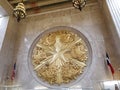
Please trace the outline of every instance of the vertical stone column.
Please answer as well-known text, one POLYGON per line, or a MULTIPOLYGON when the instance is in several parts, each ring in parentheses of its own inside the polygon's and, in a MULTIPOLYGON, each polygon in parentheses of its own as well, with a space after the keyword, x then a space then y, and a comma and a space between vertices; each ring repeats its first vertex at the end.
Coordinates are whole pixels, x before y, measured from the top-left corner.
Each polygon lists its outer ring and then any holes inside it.
POLYGON ((116 27, 118 34, 119 32, 119 38, 120 36, 120 0, 106 0, 106 2, 110 11, 112 17, 116 27))
POLYGON ((119 56, 120 54, 120 47, 119 49, 120 41, 120 0, 105 0, 103 1, 105 4, 103 7, 104 10, 108 20, 107 24, 108 23, 109 24, 109 28, 111 31, 112 32, 115 43, 118 50, 119 56), (105 11, 107 6, 109 13, 106 11, 105 11))
POLYGON ((119 63, 120 63, 119 59, 120 57, 120 47, 119 49, 120 45, 120 0, 103 0, 103 10, 106 18, 105 19, 108 26, 108 31, 107 29, 108 34, 110 32, 109 36, 110 34, 109 38, 106 38, 106 41, 108 41, 106 46, 107 46, 108 51, 110 51, 110 53, 111 61, 115 70, 114 79, 116 80, 120 79, 120 74, 118 70, 119 66, 120 67, 119 63), (111 47, 108 47, 109 46, 111 47))

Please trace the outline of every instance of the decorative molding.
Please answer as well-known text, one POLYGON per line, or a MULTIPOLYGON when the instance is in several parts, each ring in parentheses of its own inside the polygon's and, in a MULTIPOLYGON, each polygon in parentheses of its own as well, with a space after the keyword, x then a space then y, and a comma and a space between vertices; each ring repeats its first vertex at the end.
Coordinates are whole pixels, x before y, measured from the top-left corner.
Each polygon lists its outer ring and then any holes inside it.
MULTIPOLYGON (((41 15, 52 13, 63 11, 75 9, 73 6, 67 6, 69 7, 59 8, 61 9, 57 9, 53 10, 55 9, 48 11, 44 11, 40 13, 30 14, 27 15, 27 17, 31 17, 41 15)), ((86 4, 85 8, 90 8, 88 7, 99 5, 97 4, 99 3, 96 2, 92 3, 86 4)), ((83 10, 84 12, 84 9, 83 10)))

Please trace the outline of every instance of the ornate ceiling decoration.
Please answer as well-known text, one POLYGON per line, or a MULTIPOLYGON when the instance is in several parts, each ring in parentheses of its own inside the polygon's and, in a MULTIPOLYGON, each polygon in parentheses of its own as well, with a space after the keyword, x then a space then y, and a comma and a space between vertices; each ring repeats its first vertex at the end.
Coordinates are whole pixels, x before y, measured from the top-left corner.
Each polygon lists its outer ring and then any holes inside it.
POLYGON ((63 29, 65 27, 59 27, 60 29, 58 30, 59 29, 53 30, 55 29, 48 30, 40 34, 38 37, 33 43, 30 49, 29 57, 29 64, 31 72, 40 83, 44 83, 44 85, 49 85, 48 87, 52 85, 53 86, 58 86, 69 85, 72 83, 78 82, 86 73, 86 72, 90 65, 92 59, 91 58, 91 48, 88 41, 87 40, 79 31, 69 28, 63 29), (69 30, 70 29, 72 30, 69 30))
MULTIPOLYGON (((73 7, 72 0, 23 0, 23 2, 25 6, 27 14, 28 15, 39 13, 47 12, 50 11, 55 10, 62 9, 70 7, 73 7)), ((17 4, 21 2, 21 0, 8 0, 8 1, 12 6, 14 9, 17 5, 17 4)), ((98 2, 95 0, 87 0, 87 4, 94 3, 98 2)))
POLYGON ((60 31, 58 31, 50 33, 47 35, 41 38, 36 45, 33 51, 32 59, 32 63, 34 67, 34 69, 37 73, 38 77, 39 77, 46 81, 50 84, 56 84, 60 85, 63 83, 69 83, 73 80, 75 80, 78 76, 82 74, 84 69, 86 66, 86 62, 88 59, 88 51, 85 43, 78 35, 68 31, 62 30, 60 31))
POLYGON ((21 2, 22 3, 18 3, 18 5, 14 8, 13 13, 15 17, 16 17, 18 22, 22 19, 24 19, 26 16, 26 12, 24 4, 21 2))

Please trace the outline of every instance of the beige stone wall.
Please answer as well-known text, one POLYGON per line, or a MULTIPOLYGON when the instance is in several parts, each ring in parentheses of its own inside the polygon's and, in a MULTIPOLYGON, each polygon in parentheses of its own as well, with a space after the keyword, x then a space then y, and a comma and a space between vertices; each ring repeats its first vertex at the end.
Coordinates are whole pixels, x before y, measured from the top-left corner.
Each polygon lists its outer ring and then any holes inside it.
MULTIPOLYGON (((18 24, 15 19, 11 16, 10 15, 10 18, 5 36, 0 54, 0 81, 6 78, 5 74, 6 75, 11 73, 11 65, 13 65, 14 61, 17 60, 17 70, 16 81, 20 84, 22 84, 24 88, 27 88, 32 89, 37 86, 41 84, 37 83, 29 71, 28 64, 28 55, 30 47, 32 44, 35 38, 42 32, 48 29, 58 26, 65 26, 72 27, 78 30, 85 35, 88 39, 92 48, 93 52, 93 56, 92 63, 87 73, 79 83, 74 86, 79 85, 83 87, 91 87, 93 84, 96 85, 96 82, 107 80, 111 80, 112 78, 110 71, 107 67, 107 66, 104 60, 105 58, 105 53, 106 49, 109 54, 114 67, 116 71, 117 70, 119 66, 119 56, 117 52, 117 48, 114 41, 113 37, 117 35, 114 32, 114 36, 111 32, 111 30, 115 29, 114 24, 112 21, 109 13, 105 4, 103 4, 105 12, 107 13, 106 16, 111 19, 104 19, 107 17, 105 17, 104 17, 101 11, 101 8, 97 4, 95 5, 91 5, 84 8, 82 12, 76 9, 71 8, 71 9, 56 11, 57 12, 48 13, 40 15, 28 17, 24 20, 23 20, 18 24), (104 22, 107 21, 108 25, 107 29, 107 24, 104 22)), ((6 0, 2 0, 0 2, 2 1, 1 5, 5 8, 7 12, 11 15, 12 9, 13 8, 7 8, 10 6, 6 4, 6 0)), ((116 79, 120 78, 118 70, 115 74, 115 79, 116 79)), ((98 89, 95 85, 95 90, 99 90, 98 89)))
POLYGON ((111 60, 112 65, 113 64, 115 71, 115 76, 114 76, 116 80, 120 79, 120 71, 119 73, 118 68, 120 68, 120 59, 119 61, 120 55, 120 47, 119 49, 120 45, 120 41, 119 34, 117 31, 115 24, 113 20, 113 17, 112 17, 109 9, 107 5, 106 0, 104 0, 103 5, 103 9, 102 7, 103 11, 103 14, 104 12, 106 24, 108 28, 106 31, 107 34, 108 32, 107 36, 108 34, 108 37, 105 37, 106 43, 106 47, 109 52, 111 60))
MULTIPOLYGON (((93 52, 93 56, 92 63, 87 73, 79 83, 75 85, 80 85, 83 87, 90 87, 97 82, 104 80, 108 80, 112 78, 108 68, 104 60, 105 58, 105 44, 104 35, 107 39, 108 36, 109 38, 108 33, 106 33, 107 28, 106 27, 103 16, 99 7, 100 6, 96 4, 96 5, 89 6, 84 8, 84 10, 80 12, 79 10, 75 9, 69 9, 51 13, 48 13, 31 17, 27 17, 26 19, 21 21, 19 24, 20 27, 19 28, 18 37, 16 41, 15 56, 15 57, 17 60, 17 66, 18 64, 17 71, 18 69, 17 77, 16 77, 18 82, 23 85, 24 88, 28 88, 31 89, 39 85, 32 76, 30 72, 29 73, 28 62, 28 55, 30 47, 35 38, 42 32, 50 28, 52 28, 56 26, 65 26, 72 27, 78 30, 85 35, 88 39, 91 45, 93 52)), ((94 90, 99 90, 97 89, 96 89, 94 90)))
POLYGON ((7 27, 9 19, 9 16, 4 17, 0 18, 0 51, 1 49, 4 39, 7 27))
POLYGON ((11 69, 10 68, 12 67, 12 63, 14 59, 14 55, 13 57, 14 53, 15 40, 16 34, 16 28, 17 26, 15 21, 12 16, 12 9, 8 3, 7 0, 0 0, 0 6, 2 6, 1 10, 3 8, 4 8, 6 12, 1 12, 2 14, 6 16, 7 17, 3 17, 2 20, 2 22, 0 22, 1 23, 0 26, 0 84, 3 83, 5 83, 6 79, 6 77, 10 75, 11 71, 10 71, 11 69), (8 16, 7 15, 10 15, 10 17, 8 16), (6 13, 7 11, 7 14, 6 13))
POLYGON ((12 15, 12 14, 13 10, 12 12, 13 9, 11 5, 9 4, 7 0, 0 0, 0 5, 5 9, 8 14, 8 15, 12 15))
POLYGON ((14 60, 14 50, 16 37, 16 33, 18 29, 17 30, 17 25, 16 20, 12 17, 10 17, 8 23, 8 25, 5 31, 5 34, 3 35, 5 35, 3 40, 2 45, 0 52, 0 81, 1 83, 5 83, 6 77, 9 76, 9 78, 12 71, 11 70, 14 60))

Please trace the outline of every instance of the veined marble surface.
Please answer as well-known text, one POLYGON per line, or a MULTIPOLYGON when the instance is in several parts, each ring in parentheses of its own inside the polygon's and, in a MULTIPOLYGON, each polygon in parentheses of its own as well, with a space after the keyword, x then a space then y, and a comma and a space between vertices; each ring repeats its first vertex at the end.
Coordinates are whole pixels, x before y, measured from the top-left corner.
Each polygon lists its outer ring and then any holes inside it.
POLYGON ((30 74, 28 66, 28 55, 30 47, 32 44, 34 40, 40 33, 48 29, 58 26, 65 26, 72 27, 78 30, 84 35, 85 35, 90 43, 93 53, 92 63, 86 75, 82 78, 80 82, 70 87, 84 87, 82 88, 88 87, 92 87, 96 89, 94 90, 99 90, 99 88, 97 88, 97 82, 111 79, 112 78, 108 68, 104 60, 105 60, 105 54, 106 48, 105 50, 104 35, 107 32, 104 32, 108 29, 106 28, 102 13, 98 5, 92 5, 94 6, 89 6, 84 8, 83 11, 80 12, 80 11, 76 9, 72 9, 64 10, 59 12, 49 13, 48 14, 31 17, 26 18, 26 19, 21 21, 19 25, 20 25, 18 32, 18 36, 16 41, 15 54, 15 58, 17 61, 17 71, 16 82, 21 85, 24 90, 28 90, 30 89, 32 90, 37 88, 38 87, 44 87, 34 79, 32 75, 30 74))

